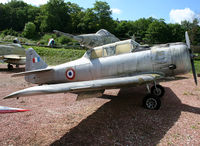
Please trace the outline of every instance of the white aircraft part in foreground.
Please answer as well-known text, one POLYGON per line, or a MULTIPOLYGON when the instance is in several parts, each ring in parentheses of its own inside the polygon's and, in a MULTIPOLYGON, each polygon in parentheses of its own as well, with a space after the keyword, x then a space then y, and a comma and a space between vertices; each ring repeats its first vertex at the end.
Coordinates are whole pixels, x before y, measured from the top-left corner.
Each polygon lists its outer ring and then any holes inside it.
POLYGON ((171 43, 153 46, 149 48, 137 45, 131 40, 121 41, 101 46, 88 50, 83 57, 77 60, 53 67, 48 67, 47 65, 31 47, 27 52, 26 68, 26 72, 14 74, 14 76, 19 76, 24 75, 27 82, 41 85, 43 86, 38 86, 32 87, 15 92, 5 97, 5 99, 8 98, 41 94, 60 93, 71 92, 80 94, 87 91, 102 91, 106 89, 128 87, 146 84, 149 94, 143 98, 144 107, 151 109, 159 109, 161 102, 160 98, 164 95, 165 90, 161 85, 157 84, 157 81, 176 75, 188 73, 192 69, 196 85, 197 81, 190 45, 189 38, 186 31, 186 39, 187 44, 181 43, 171 43), (150 91, 149 84, 153 84, 150 91))
POLYGON ((18 108, 7 107, 5 106, 0 106, 0 114, 9 113, 21 112, 30 111, 30 110, 18 108))

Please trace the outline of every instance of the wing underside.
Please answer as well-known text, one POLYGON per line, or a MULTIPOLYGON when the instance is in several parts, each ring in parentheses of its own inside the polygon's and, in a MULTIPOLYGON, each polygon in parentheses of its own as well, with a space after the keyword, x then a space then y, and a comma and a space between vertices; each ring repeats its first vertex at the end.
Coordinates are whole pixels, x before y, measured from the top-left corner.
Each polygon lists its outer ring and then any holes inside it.
POLYGON ((143 75, 138 75, 134 76, 126 77, 113 78, 96 80, 87 81, 77 82, 66 83, 49 85, 37 86, 24 89, 13 93, 5 97, 4 99, 9 98, 13 98, 17 97, 33 95, 46 94, 58 93, 73 92, 77 92, 88 91, 106 89, 118 88, 130 86, 135 86, 140 85, 154 81, 162 78, 162 76, 158 74, 141 74, 143 75))
POLYGON ((0 57, 2 59, 4 59, 9 60, 7 59, 14 60, 19 60, 27 58, 25 56, 15 55, 5 55, 0 57))

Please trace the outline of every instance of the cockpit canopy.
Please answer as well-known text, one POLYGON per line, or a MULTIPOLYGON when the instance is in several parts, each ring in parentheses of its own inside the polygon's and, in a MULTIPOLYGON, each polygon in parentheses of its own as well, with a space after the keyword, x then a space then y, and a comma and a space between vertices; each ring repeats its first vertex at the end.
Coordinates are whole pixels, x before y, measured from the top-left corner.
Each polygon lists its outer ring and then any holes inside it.
POLYGON ((88 50, 84 56, 90 59, 95 59, 103 57, 113 56, 122 54, 127 53, 133 52, 135 48, 136 48, 138 44, 134 41, 130 39, 130 40, 116 42, 111 44, 104 45, 99 47, 96 47, 92 49, 88 50))
POLYGON ((111 36, 112 34, 111 33, 104 29, 101 29, 95 33, 103 36, 111 36))

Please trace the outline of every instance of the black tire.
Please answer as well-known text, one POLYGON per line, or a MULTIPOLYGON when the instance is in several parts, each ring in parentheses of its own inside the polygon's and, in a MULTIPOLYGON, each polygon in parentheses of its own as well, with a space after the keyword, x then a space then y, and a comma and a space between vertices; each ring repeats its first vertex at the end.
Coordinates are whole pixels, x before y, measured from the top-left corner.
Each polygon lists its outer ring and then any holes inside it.
POLYGON ((158 110, 159 109, 161 105, 161 101, 160 98, 151 94, 148 94, 148 95, 144 97, 143 102, 143 104, 144 108, 152 110, 158 110))
POLYGON ((156 87, 154 86, 151 87, 151 94, 158 97, 162 97, 165 93, 165 89, 160 85, 156 85, 156 87), (157 87, 157 91, 156 89, 157 87))
POLYGON ((10 64, 8 64, 7 68, 8 66, 8 70, 13 70, 13 66, 10 64))

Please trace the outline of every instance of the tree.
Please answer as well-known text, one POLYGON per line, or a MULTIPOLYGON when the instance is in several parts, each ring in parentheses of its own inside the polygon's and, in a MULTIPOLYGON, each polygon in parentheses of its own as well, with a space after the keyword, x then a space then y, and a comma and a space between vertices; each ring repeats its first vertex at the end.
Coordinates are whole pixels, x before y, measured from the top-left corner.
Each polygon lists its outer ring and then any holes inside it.
POLYGON ((84 13, 82 18, 81 19, 80 23, 78 24, 78 28, 81 33, 88 33, 95 32, 100 28, 99 25, 98 20, 97 22, 97 17, 93 11, 93 9, 88 8, 84 13))
POLYGON ((112 12, 110 8, 110 7, 107 2, 100 1, 96 1, 94 5, 94 8, 92 9, 97 18, 96 24, 97 22, 99 27, 98 28, 98 29, 102 29, 103 28, 109 30, 107 31, 111 31, 113 28, 114 21, 113 20, 111 16, 112 12))
POLYGON ((168 38, 169 42, 180 42, 184 41, 185 37, 185 31, 183 27, 179 24, 175 23, 177 24, 168 24, 169 30, 169 37, 168 38))
POLYGON ((42 6, 41 7, 41 11, 40 15, 37 18, 37 23, 40 22, 40 30, 43 32, 52 32, 52 30, 57 29, 57 30, 61 30, 66 32, 70 32, 71 28, 71 21, 69 13, 69 10, 64 0, 49 0, 47 4, 42 6))
POLYGON ((67 6, 69 10, 69 14, 71 19, 71 32, 76 33, 80 33, 81 31, 78 26, 81 21, 81 20, 84 15, 83 8, 79 7, 77 4, 69 2, 67 2, 67 6))
POLYGON ((167 24, 163 21, 165 20, 156 20, 150 24, 147 30, 147 35, 146 33, 145 38, 144 40, 148 43, 152 44, 159 43, 167 43, 168 41, 169 36, 169 32, 168 29, 169 31, 167 24))
POLYGON ((121 21, 117 23, 117 27, 115 29, 116 35, 121 38, 125 38, 128 36, 126 35, 130 29, 128 26, 128 22, 126 21, 121 21))
POLYGON ((199 21, 198 19, 194 19, 192 23, 188 21, 184 21, 181 23, 183 28, 184 28, 185 31, 188 31, 188 33, 190 37, 191 44, 196 45, 200 45, 200 30, 199 21))
POLYGON ((17 31, 22 31, 26 22, 32 21, 32 23, 35 19, 35 18, 39 12, 39 9, 36 7, 34 7, 23 2, 24 1, 11 0, 11 1, 4 5, 2 11, 0 18, 3 17, 3 19, 0 23, 2 22, 3 28, 11 28, 17 31))
POLYGON ((34 23, 30 22, 26 23, 24 28, 23 35, 24 36, 28 38, 33 38, 35 36, 36 32, 36 27, 34 23))
POLYGON ((133 23, 134 29, 134 33, 136 37, 136 41, 141 42, 139 43, 145 42, 145 37, 147 33, 147 29, 149 28, 149 25, 155 21, 157 20, 151 17, 148 18, 147 19, 145 18, 141 18, 137 20, 133 23))

